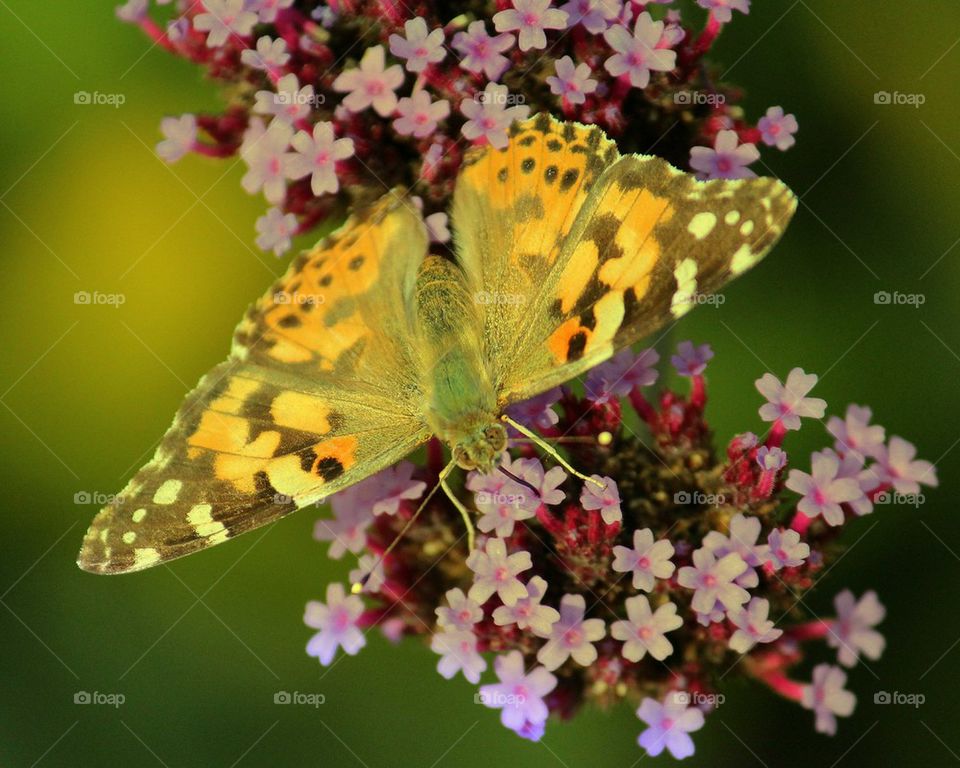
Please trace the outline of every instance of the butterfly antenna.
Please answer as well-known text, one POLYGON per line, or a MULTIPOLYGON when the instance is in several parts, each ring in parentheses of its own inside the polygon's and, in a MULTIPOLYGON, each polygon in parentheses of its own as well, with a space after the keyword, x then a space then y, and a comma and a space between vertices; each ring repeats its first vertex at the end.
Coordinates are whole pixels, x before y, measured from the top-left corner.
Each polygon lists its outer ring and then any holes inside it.
MULTIPOLYGON (((440 472, 438 483, 430 491, 410 518, 388 546, 377 558, 373 565, 365 575, 351 585, 351 593, 358 594, 362 591, 375 571, 411 528, 427 505, 438 490, 443 487, 448 496, 452 495, 446 485, 445 480, 454 467, 456 462, 452 461, 440 472)), ((468 530, 472 534, 472 524, 468 530)), ((471 550, 472 548, 472 536, 471 538, 471 550)), ((465 510, 460 513, 464 514, 465 510)))
POLYGON ((605 484, 578 471, 561 456, 558 451, 541 437, 513 419, 506 414, 502 414, 500 419, 528 438, 546 453, 551 456, 563 467, 573 475, 602 489, 605 488, 605 484))
POLYGON ((533 486, 530 482, 518 476, 509 470, 508 470, 502 466, 498 466, 498 470, 505 475, 519 484, 528 488, 539 498, 540 494, 539 490, 533 486))

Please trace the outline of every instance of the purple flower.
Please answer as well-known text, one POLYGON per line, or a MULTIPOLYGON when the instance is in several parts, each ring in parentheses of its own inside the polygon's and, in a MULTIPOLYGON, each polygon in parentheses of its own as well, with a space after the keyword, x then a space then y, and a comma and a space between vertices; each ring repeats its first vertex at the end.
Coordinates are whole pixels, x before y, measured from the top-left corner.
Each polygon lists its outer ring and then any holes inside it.
POLYGON ((799 430, 801 423, 801 416, 820 419, 824 416, 826 403, 823 399, 806 397, 818 380, 817 374, 807 374, 800 368, 794 368, 789 373, 784 386, 772 373, 767 373, 755 383, 757 390, 769 401, 759 409, 760 417, 766 422, 779 421, 785 430, 799 430))
POLYGON ((872 628, 884 620, 886 611, 873 590, 865 592, 858 602, 851 590, 845 589, 835 596, 834 601, 837 617, 830 627, 826 640, 830 647, 838 649, 838 662, 848 667, 856 666, 860 653, 872 660, 879 659, 885 647, 885 640, 881 633, 872 628))
POLYGON ((691 341, 683 341, 678 345, 677 354, 671 357, 671 362, 679 375, 689 377, 702 375, 709 360, 713 358, 714 354, 709 344, 705 344, 695 347, 691 341))
POLYGON ((731 519, 729 525, 729 537, 718 531, 709 531, 703 539, 702 545, 719 559, 731 553, 736 553, 748 567, 736 578, 736 584, 748 589, 756 587, 760 581, 754 569, 760 565, 762 549, 757 543, 761 530, 761 523, 758 517, 737 513, 731 519))
POLYGON ((803 495, 796 508, 810 519, 821 515, 828 525, 836 526, 844 523, 844 514, 840 504, 855 501, 862 496, 863 492, 858 482, 851 478, 838 478, 839 462, 835 455, 823 453, 814 453, 811 458, 811 475, 796 469, 791 470, 785 484, 787 488, 803 495))
POLYGON ((494 481, 498 487, 495 492, 480 490, 475 493, 475 499, 478 510, 483 514, 477 521, 477 528, 484 533, 494 532, 497 537, 505 538, 512 535, 516 523, 533 517, 540 503, 539 498, 532 499, 530 489, 503 475, 504 482, 494 481))
POLYGON ((877 464, 865 469, 865 457, 857 451, 852 451, 839 455, 830 448, 825 448, 818 454, 836 458, 839 463, 837 478, 842 479, 848 478, 856 480, 863 492, 861 496, 847 503, 857 516, 873 513, 873 503, 868 494, 882 483, 882 471, 876 470, 877 464))
POLYGON ((444 47, 444 32, 440 27, 429 32, 425 20, 419 16, 405 22, 405 36, 391 34, 389 38, 390 50, 395 56, 406 60, 406 68, 409 72, 418 73, 423 71, 429 64, 441 62, 447 53, 444 47))
POLYGON ((519 47, 521 51, 545 48, 547 44, 544 29, 566 29, 568 14, 561 10, 552 8, 551 0, 512 0, 513 9, 508 9, 495 14, 493 18, 494 26, 498 32, 519 31, 519 47))
POLYGON ((770 603, 765 599, 755 597, 745 606, 736 611, 729 612, 728 617, 737 629, 730 638, 729 646, 733 651, 743 654, 748 652, 758 643, 769 643, 774 641, 784 634, 782 630, 774 628, 774 622, 768 619, 770 603))
POLYGON ((359 558, 357 568, 350 571, 348 577, 351 584, 361 584, 361 591, 371 593, 379 592, 385 581, 384 563, 381 557, 366 553, 359 558))
POLYGON ((583 595, 566 593, 560 601, 560 619, 552 625, 548 641, 538 650, 537 659, 548 670, 558 669, 569 657, 582 666, 590 666, 597 658, 597 650, 592 643, 602 639, 606 633, 605 625, 602 619, 584 619, 586 604, 583 595))
POLYGON ((760 119, 757 126, 761 133, 762 141, 769 146, 775 146, 782 151, 786 150, 793 146, 796 140, 793 135, 798 129, 798 124, 794 115, 790 114, 785 115, 783 109, 777 105, 768 109, 765 116, 760 119))
POLYGON ((605 61, 604 68, 615 77, 628 76, 631 85, 637 88, 646 88, 649 83, 651 71, 671 71, 676 65, 676 51, 657 48, 664 30, 664 23, 660 21, 654 22, 648 12, 644 11, 637 18, 632 36, 624 26, 616 23, 604 32, 604 39, 616 53, 605 61))
POLYGON ((697 0, 698 5, 703 8, 710 10, 716 20, 721 23, 728 23, 732 17, 732 10, 737 10, 745 14, 749 14, 749 8, 750 0, 697 0))
POLYGON ((169 164, 177 161, 194 147, 197 137, 197 126, 196 117, 192 114, 187 113, 177 117, 166 117, 161 122, 161 131, 165 139, 157 144, 156 153, 169 164))
POLYGON ((515 650, 507 654, 498 656, 493 665, 500 683, 484 685, 480 689, 480 700, 487 707, 501 710, 501 721, 504 726, 529 738, 537 732, 534 726, 546 722, 548 710, 542 698, 556 688, 557 678, 543 667, 537 667, 526 673, 522 654, 515 650))
POLYGON ((624 350, 605 362, 591 369, 585 383, 585 391, 588 398, 598 403, 605 402, 613 397, 621 397, 629 395, 635 388, 652 385, 658 379, 658 372, 654 367, 659 361, 659 355, 654 348, 648 348, 635 355, 629 348, 624 350))
POLYGON ((290 55, 287 51, 286 41, 282 38, 274 38, 264 35, 257 40, 255 49, 246 48, 241 53, 241 62, 252 69, 263 70, 279 69, 287 64, 290 59, 290 55))
POLYGON ((354 595, 346 596, 343 586, 338 583, 330 583, 326 591, 326 603, 311 601, 307 603, 303 621, 307 626, 319 630, 308 643, 307 648, 308 655, 317 657, 323 666, 330 665, 339 646, 349 655, 356 655, 366 643, 364 635, 356 625, 364 609, 362 599, 354 595))
POLYGON ((550 429, 559 422, 559 417, 552 407, 562 398, 562 391, 561 387, 556 387, 527 400, 508 406, 507 413, 511 418, 529 428, 542 431, 550 429))
POLYGON ((403 70, 399 65, 385 66, 385 49, 380 45, 367 48, 358 67, 343 72, 333 82, 334 90, 348 94, 343 101, 343 106, 351 112, 360 112, 372 106, 376 113, 385 117, 393 113, 397 105, 396 89, 403 83, 404 77, 403 70))
POLYGON ((844 419, 832 415, 828 420, 826 426, 827 430, 835 439, 835 447, 838 453, 843 454, 850 452, 857 452, 866 457, 875 457, 883 448, 885 441, 885 430, 883 426, 870 424, 872 417, 872 410, 868 407, 849 404, 844 419))
POLYGON ((421 498, 426 487, 426 482, 412 479, 412 475, 416 467, 411 463, 405 461, 386 469, 362 481, 366 495, 372 505, 372 512, 375 516, 384 514, 393 515, 397 513, 401 503, 405 500, 412 500, 421 498))
POLYGON ((506 86, 498 85, 492 82, 487 84, 484 91, 475 97, 467 98, 461 102, 460 111, 468 119, 461 129, 463 136, 471 141, 485 140, 493 147, 499 149, 505 148, 508 143, 507 130, 515 120, 523 120, 529 115, 530 109, 525 105, 506 106, 513 101, 506 86))
POLYGON ((829 735, 836 735, 836 716, 849 716, 855 708, 856 698, 853 693, 844 690, 847 675, 838 667, 826 664, 818 664, 813 671, 813 679, 811 684, 804 686, 801 704, 804 708, 813 710, 816 718, 815 731, 829 735))
POLYGON ((921 484, 936 487, 938 482, 935 466, 929 461, 915 460, 916 448, 913 444, 898 436, 892 436, 888 446, 884 446, 876 451, 877 463, 874 467, 884 482, 891 483, 896 492, 903 494, 919 494, 921 484))
POLYGON ((758 449, 756 457, 757 464, 766 472, 777 471, 783 468, 787 462, 787 455, 780 447, 769 447, 765 445, 758 449))
POLYGON ((278 205, 284 200, 286 193, 286 162, 290 155, 287 151, 293 136, 293 129, 289 124, 281 120, 273 120, 266 128, 261 118, 253 118, 245 133, 240 150, 241 157, 249 168, 241 180, 241 186, 251 195, 261 190, 267 202, 273 205, 278 205))
POLYGON ((256 10, 262 23, 271 23, 275 22, 280 11, 290 8, 293 4, 295 0, 256 0, 248 4, 251 10, 256 10))
POLYGON ((612 478, 593 475, 591 479, 598 481, 604 485, 601 489, 592 483, 584 483, 581 493, 580 500, 581 506, 586 510, 600 510, 603 522, 609 525, 622 520, 621 501, 616 482, 612 478))
POLYGON ((483 611, 479 604, 467 597, 460 588, 455 588, 447 591, 446 596, 447 606, 440 606, 435 609, 438 619, 438 625, 444 629, 450 631, 458 630, 463 631, 472 631, 474 625, 483 619, 483 611))
POLYGON ((786 530, 779 528, 775 528, 768 533, 767 543, 761 550, 761 559, 765 562, 769 562, 775 571, 787 567, 796 567, 802 564, 810 554, 810 548, 808 544, 800 540, 800 534, 794 530, 786 530))
POLYGON ((676 567, 670 560, 675 551, 671 541, 664 539, 655 541, 652 531, 648 528, 634 530, 633 536, 633 549, 620 545, 613 547, 614 561, 611 566, 615 572, 633 573, 632 582, 634 588, 648 592, 653 592, 656 579, 669 579, 676 567))
POLYGON ((679 691, 671 691, 666 696, 662 704, 651 698, 644 698, 637 712, 637 716, 649 726, 638 738, 638 743, 652 757, 659 755, 664 749, 668 750, 675 759, 682 759, 690 756, 695 752, 693 742, 688 733, 698 731, 704 724, 704 716, 700 709, 688 705, 689 695, 679 691))
POLYGON ((424 90, 418 90, 410 97, 404 97, 399 100, 397 107, 398 118, 392 123, 395 129, 400 135, 412 135, 418 138, 426 137, 436 130, 438 122, 448 116, 450 111, 449 101, 443 100, 432 102, 429 93, 424 90))
POLYGON ((357 555, 366 543, 366 530, 372 519, 370 507, 365 498, 362 485, 355 485, 341 491, 330 497, 330 504, 334 515, 334 519, 321 519, 316 522, 313 536, 319 541, 331 541, 327 556, 338 560, 347 550, 357 555))
POLYGON ((649 600, 645 595, 638 595, 625 600, 628 619, 614 622, 611 626, 611 636, 615 639, 623 642, 622 655, 631 662, 640 661, 648 652, 655 659, 662 661, 673 652, 673 646, 665 637, 665 633, 680 628, 684 621, 677 614, 676 604, 668 601, 660 605, 655 612, 651 611, 649 600))
POLYGON ((541 637, 547 637, 551 635, 552 627, 560 618, 560 613, 553 607, 542 605, 541 601, 547 591, 547 582, 541 577, 535 576, 526 584, 527 596, 518 600, 513 606, 500 606, 495 609, 492 615, 495 623, 499 626, 507 626, 514 623, 519 630, 529 630, 541 637))
POLYGON ((257 233, 256 244, 261 250, 268 251, 272 250, 276 256, 280 256, 290 248, 292 236, 296 234, 299 222, 294 214, 284 214, 279 208, 273 207, 267 210, 265 215, 257 219, 255 226, 257 233))
POLYGON ((509 34, 500 34, 493 37, 487 34, 483 20, 472 21, 465 32, 459 32, 453 37, 452 44, 455 49, 462 54, 461 66, 471 72, 482 73, 491 81, 495 82, 509 66, 509 60, 501 54, 511 48, 514 43, 514 37, 509 34))
POLYGON ((477 638, 472 632, 459 630, 447 630, 433 635, 431 639, 431 649, 442 656, 437 665, 437 670, 445 679, 452 679, 458 671, 462 671, 464 677, 473 684, 479 683, 482 672, 486 670, 488 664, 477 651, 477 638))
POLYGON ((576 66, 570 56, 565 56, 555 62, 556 76, 547 76, 546 81, 550 88, 552 93, 561 97, 571 104, 581 104, 585 102, 587 94, 593 93, 598 85, 597 81, 590 78, 591 71, 589 65, 582 63, 576 66))
POLYGON ((567 28, 580 24, 591 34, 598 35, 602 33, 617 19, 622 7, 622 0, 572 0, 559 8, 568 14, 567 28))
POLYGON ((202 6, 205 12, 195 15, 193 22, 194 28, 200 32, 207 32, 206 46, 213 48, 224 45, 232 34, 244 37, 250 34, 253 28, 259 21, 257 14, 245 9, 246 0, 202 0, 202 6))
POLYGON ((530 552, 520 551, 508 556, 505 542, 501 539, 490 538, 483 549, 477 548, 472 551, 467 559, 466 564, 475 574, 473 583, 468 594, 471 599, 481 605, 496 592, 504 604, 510 606, 527 595, 526 587, 517 579, 518 574, 533 567, 530 552))
POLYGON ((289 178, 298 179, 310 175, 312 194, 319 196, 323 194, 336 192, 339 188, 339 181, 336 174, 336 163, 354 155, 354 144, 351 138, 335 138, 332 124, 328 122, 318 122, 313 127, 312 136, 305 131, 300 131, 292 138, 292 145, 295 152, 286 158, 286 173, 289 178))
POLYGON ((451 234, 448 227, 448 217, 447 213, 441 211, 429 215, 424 218, 424 223, 431 241, 438 243, 447 243, 451 238, 451 234))
POLYGON ((259 114, 273 115, 290 123, 296 123, 304 120, 310 115, 312 105, 316 101, 316 97, 313 86, 309 84, 301 88, 297 76, 293 74, 287 74, 278 80, 276 84, 276 91, 262 90, 256 93, 254 111, 259 114))
POLYGON ((680 568, 678 574, 678 584, 695 591, 691 604, 694 610, 701 613, 710 613, 718 600, 728 611, 737 609, 750 598, 749 593, 733 582, 749 568, 746 562, 737 554, 732 552, 719 559, 706 547, 695 550, 692 554, 693 565, 680 568))
POLYGON ((124 4, 115 8, 115 14, 119 20, 129 23, 138 23, 146 18, 148 9, 148 0, 128 0, 124 4))
POLYGON ((690 167, 697 172, 698 179, 730 179, 753 178, 757 175, 746 166, 756 161, 760 154, 753 143, 746 143, 738 146, 739 138, 735 130, 722 130, 717 133, 713 148, 698 146, 693 147, 690 152, 690 167))

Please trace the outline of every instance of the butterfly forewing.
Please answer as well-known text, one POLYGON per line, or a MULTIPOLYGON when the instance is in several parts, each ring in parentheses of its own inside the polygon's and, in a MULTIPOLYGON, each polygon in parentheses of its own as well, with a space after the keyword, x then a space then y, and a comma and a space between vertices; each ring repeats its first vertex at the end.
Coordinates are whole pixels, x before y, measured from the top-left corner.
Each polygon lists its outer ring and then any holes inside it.
POLYGON ((102 574, 135 571, 191 553, 266 524, 394 463, 428 438, 405 312, 405 291, 427 249, 422 223, 397 196, 388 196, 375 206, 350 220, 339 232, 294 262, 288 273, 250 310, 236 331, 232 357, 212 370, 187 397, 151 461, 139 471, 116 500, 98 514, 86 535, 79 559, 81 568, 102 574))

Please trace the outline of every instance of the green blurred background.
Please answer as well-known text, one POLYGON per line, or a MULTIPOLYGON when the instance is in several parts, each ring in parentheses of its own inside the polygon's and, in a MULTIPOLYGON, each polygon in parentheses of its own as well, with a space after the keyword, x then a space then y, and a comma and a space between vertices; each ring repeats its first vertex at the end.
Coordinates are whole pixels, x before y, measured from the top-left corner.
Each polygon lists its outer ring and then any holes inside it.
MULTIPOLYGON (((311 511, 198 557, 129 577, 101 578, 79 572, 73 559, 96 505, 75 504, 75 493, 115 493, 147 456, 189 386, 225 355, 234 322, 284 265, 253 248, 253 221, 264 206, 239 190, 240 166, 190 157, 169 169, 153 156, 160 116, 217 107, 216 88, 113 17, 113 1, 0 0, 4 118, 0 123, 0 220, 7 290, 0 308, 0 471, 5 523, 1 546, 0 763, 5 766, 435 766, 633 766, 644 754, 633 742, 641 726, 627 706, 608 713, 587 710, 569 724, 551 723, 542 744, 526 743, 502 729, 495 713, 473 704, 473 689, 461 679, 447 683, 433 670, 437 658, 415 640, 392 646, 375 632, 363 653, 324 671, 302 651, 310 632, 300 623, 304 604, 350 568, 328 560, 311 537, 311 511), (73 104, 77 90, 125 94, 122 108, 73 104), (319 708, 274 705, 277 690, 325 694, 319 708), (76 291, 124 294, 122 307, 75 305, 76 291), (120 708, 74 704, 78 691, 124 694, 120 708)), ((800 119, 799 144, 785 155, 766 150, 762 158, 802 196, 796 221, 771 259, 727 291, 725 306, 694 311, 674 336, 711 342, 711 418, 721 438, 759 426, 753 381, 769 369, 782 376, 796 364, 823 376, 816 390, 837 414, 851 401, 872 404, 879 423, 917 443, 921 456, 937 462, 942 484, 920 508, 888 507, 848 527, 848 553, 806 600, 825 617, 839 588, 877 589, 888 610, 885 658, 850 672, 860 705, 834 739, 814 735, 811 715, 754 684, 732 682, 724 705, 708 718, 690 765, 951 765, 960 761, 958 718, 960 529, 955 502, 960 455, 955 382, 960 371, 960 245, 959 8, 955 0, 913 4, 762 1, 725 31, 714 56, 749 93, 744 104, 751 117, 778 103, 800 119), (920 708, 874 704, 878 690, 925 694, 920 708), (922 107, 874 104, 875 91, 924 94, 922 107), (876 291, 924 295, 923 307, 876 305, 876 291)), ((786 444, 802 467, 827 436, 812 422, 786 444)))

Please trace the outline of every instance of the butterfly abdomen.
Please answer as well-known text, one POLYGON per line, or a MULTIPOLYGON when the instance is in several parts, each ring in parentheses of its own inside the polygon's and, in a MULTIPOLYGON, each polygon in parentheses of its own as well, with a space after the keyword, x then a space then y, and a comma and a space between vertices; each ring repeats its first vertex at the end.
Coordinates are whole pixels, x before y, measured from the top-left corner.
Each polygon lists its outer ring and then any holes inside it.
POLYGON ((428 256, 422 264, 417 277, 414 300, 416 334, 419 343, 427 419, 435 433, 451 445, 455 445, 477 429, 496 421, 496 396, 489 375, 489 367, 484 359, 479 319, 476 304, 466 285, 462 271, 456 264, 436 256, 428 256))

